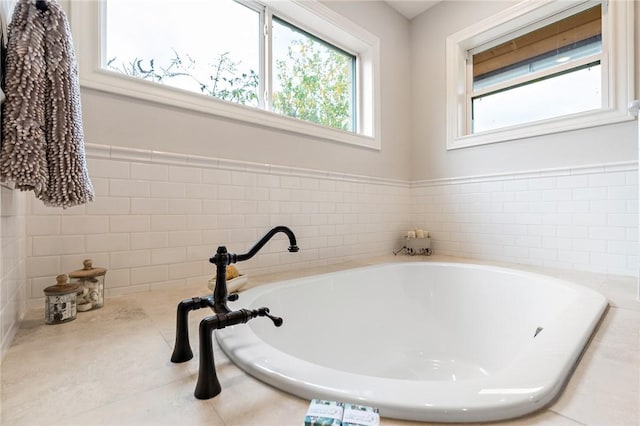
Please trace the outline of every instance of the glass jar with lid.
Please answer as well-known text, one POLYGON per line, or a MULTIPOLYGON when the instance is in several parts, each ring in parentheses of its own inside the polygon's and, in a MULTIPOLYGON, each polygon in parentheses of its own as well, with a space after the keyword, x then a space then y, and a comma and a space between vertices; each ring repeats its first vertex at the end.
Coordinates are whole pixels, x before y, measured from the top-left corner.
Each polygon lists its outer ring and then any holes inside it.
POLYGON ((102 307, 104 303, 104 283, 106 272, 106 268, 96 267, 92 267, 92 259, 85 259, 83 262, 83 269, 77 270, 69 273, 69 277, 73 279, 75 283, 79 285, 77 305, 78 311, 86 311, 102 307))
POLYGON ((78 284, 68 283, 68 276, 64 274, 56 276, 56 284, 48 287, 44 289, 45 297, 45 320, 46 324, 57 324, 67 322, 76 319, 77 311, 77 295, 79 288, 78 284))

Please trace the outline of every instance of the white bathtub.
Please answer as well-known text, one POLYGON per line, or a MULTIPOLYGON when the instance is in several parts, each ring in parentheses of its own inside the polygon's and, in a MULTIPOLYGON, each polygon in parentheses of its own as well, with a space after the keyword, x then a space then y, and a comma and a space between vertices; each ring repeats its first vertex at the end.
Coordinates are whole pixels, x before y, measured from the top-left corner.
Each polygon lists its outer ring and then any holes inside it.
POLYGON ((486 421, 512 418, 538 410, 553 401, 568 379, 607 305, 604 296, 584 287, 546 276, 509 269, 467 264, 425 262, 385 264, 287 281, 247 290, 231 308, 268 306, 272 314, 283 317, 284 325, 277 329, 267 318, 257 318, 248 323, 216 331, 217 340, 228 357, 249 374, 276 387, 304 398, 319 398, 355 402, 378 407, 382 416, 412 420, 454 422, 486 421))

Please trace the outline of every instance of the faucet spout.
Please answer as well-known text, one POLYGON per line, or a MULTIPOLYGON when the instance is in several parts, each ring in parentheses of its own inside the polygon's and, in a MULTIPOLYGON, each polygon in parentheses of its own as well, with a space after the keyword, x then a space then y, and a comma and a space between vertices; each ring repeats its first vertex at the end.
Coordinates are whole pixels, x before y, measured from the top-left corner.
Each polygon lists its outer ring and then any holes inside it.
POLYGON ((284 226, 276 226, 266 233, 247 253, 243 254, 237 255, 237 261, 244 261, 249 259, 253 257, 272 237, 281 232, 286 234, 289 239, 290 245, 288 249, 289 252, 298 252, 299 250, 294 233, 288 227, 284 226))
POLYGON ((213 310, 217 313, 227 313, 231 310, 227 307, 228 293, 226 282, 226 267, 230 264, 250 259, 258 253, 270 239, 279 233, 285 233, 289 239, 289 252, 295 252, 299 251, 295 235, 287 226, 276 226, 266 233, 247 253, 239 254, 228 253, 225 246, 218 247, 217 252, 209 261, 216 265, 216 282, 213 295, 213 310))

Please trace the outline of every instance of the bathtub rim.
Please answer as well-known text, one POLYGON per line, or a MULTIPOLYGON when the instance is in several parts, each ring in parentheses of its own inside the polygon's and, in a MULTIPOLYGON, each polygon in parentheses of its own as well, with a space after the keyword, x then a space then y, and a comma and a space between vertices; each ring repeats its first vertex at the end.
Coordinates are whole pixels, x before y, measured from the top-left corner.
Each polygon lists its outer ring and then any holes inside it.
POLYGON ((232 308, 251 307, 255 299, 275 289, 360 270, 388 267, 394 265, 423 265, 490 270, 544 280, 571 288, 577 293, 571 303, 572 309, 562 312, 556 322, 560 327, 552 332, 547 329, 536 338, 541 344, 534 345, 530 358, 519 354, 511 366, 494 374, 489 378, 482 379, 483 387, 478 379, 465 380, 466 387, 462 388, 459 383, 386 378, 351 373, 315 364, 283 352, 264 342, 249 326, 229 327, 215 332, 218 343, 228 358, 248 374, 274 387, 306 399, 320 398, 359 403, 379 407, 382 416, 417 421, 458 422, 494 421, 519 417, 546 407, 555 400, 569 379, 598 324, 604 316, 609 301, 599 292, 575 282, 541 273, 500 266, 471 263, 439 261, 387 262, 279 281, 253 287, 242 293, 240 299, 232 308), (536 385, 507 388, 499 387, 501 383, 513 382, 511 375, 514 370, 520 371, 518 381, 536 385), (365 391, 378 384, 385 385, 373 393, 365 391), (397 389, 402 389, 402 398, 398 399, 397 389), (324 379, 316 384, 318 375, 324 379), (566 335, 574 336, 567 340, 566 335))

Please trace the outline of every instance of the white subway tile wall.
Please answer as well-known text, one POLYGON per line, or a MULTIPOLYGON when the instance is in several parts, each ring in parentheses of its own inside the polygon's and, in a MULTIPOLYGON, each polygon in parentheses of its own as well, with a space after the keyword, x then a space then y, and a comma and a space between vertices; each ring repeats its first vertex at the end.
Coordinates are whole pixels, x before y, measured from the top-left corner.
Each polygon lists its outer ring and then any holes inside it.
POLYGON ((215 272, 208 260, 219 245, 226 245, 231 252, 244 253, 272 226, 287 225, 295 231, 302 251, 288 254, 286 237, 280 235, 254 258, 237 266, 245 273, 272 272, 386 254, 402 246, 402 235, 409 229, 421 228, 431 232, 433 252, 457 256, 626 275, 638 275, 638 204, 637 163, 632 163, 453 179, 411 182, 218 159, 87 145, 89 170, 98 196, 93 203, 64 210, 49 208, 30 196, 26 205, 27 275, 27 296, 31 299, 43 298, 43 288, 51 284, 56 274, 81 268, 83 258, 93 258, 94 264, 108 268, 107 295, 122 294, 206 280, 215 272))
POLYGON ((286 224, 296 232, 301 251, 295 254, 287 253, 287 239, 280 235, 251 260, 238 265, 245 274, 279 271, 385 254, 402 246, 402 236, 408 229, 423 228, 432 234, 432 249, 439 254, 632 276, 638 275, 638 174, 636 162, 465 178, 411 182, 201 157, 92 145, 87 145, 89 169, 97 196, 94 202, 64 210, 46 207, 30 195, 2 187, 0 234, 1 240, 0 324, 2 351, 8 346, 27 302, 41 303, 44 288, 55 283, 55 275, 80 268, 84 258, 92 258, 94 265, 108 268, 107 295, 123 294, 202 282, 203 286, 214 271, 208 260, 219 245, 226 245, 231 252, 244 253, 272 226, 286 224))
MULTIPOLYGON (((0 286, 0 360, 3 357, 11 342, 27 306, 26 266, 26 244, 25 196, 22 192, 12 190, 4 186, 0 185, 0 286)), ((54 273, 58 266, 57 259, 42 257, 32 262, 37 267, 54 273)), ((52 229, 58 229, 57 222, 53 222, 46 224, 52 229)), ((38 233, 38 226, 34 230, 38 233)))
POLYGON ((301 251, 295 254, 287 252, 288 240, 280 234, 254 258, 237 266, 244 273, 270 272, 326 264, 389 253, 400 245, 400 237, 409 225, 410 185, 406 182, 207 158, 87 145, 88 167, 96 192, 96 200, 89 204, 64 210, 46 207, 39 201, 29 196, 26 215, 28 248, 27 257, 28 296, 33 300, 42 298, 44 288, 53 282, 55 275, 81 268, 83 258, 92 258, 94 265, 108 268, 106 283, 107 296, 180 285, 199 280, 205 285, 215 270, 208 260, 220 245, 226 245, 230 252, 244 253, 274 225, 287 225, 295 231, 301 251))
POLYGON ((601 166, 551 170, 531 173, 418 182, 412 184, 412 224, 429 230, 433 239, 432 249, 440 254, 568 269, 638 276, 638 171, 636 162, 601 166))

